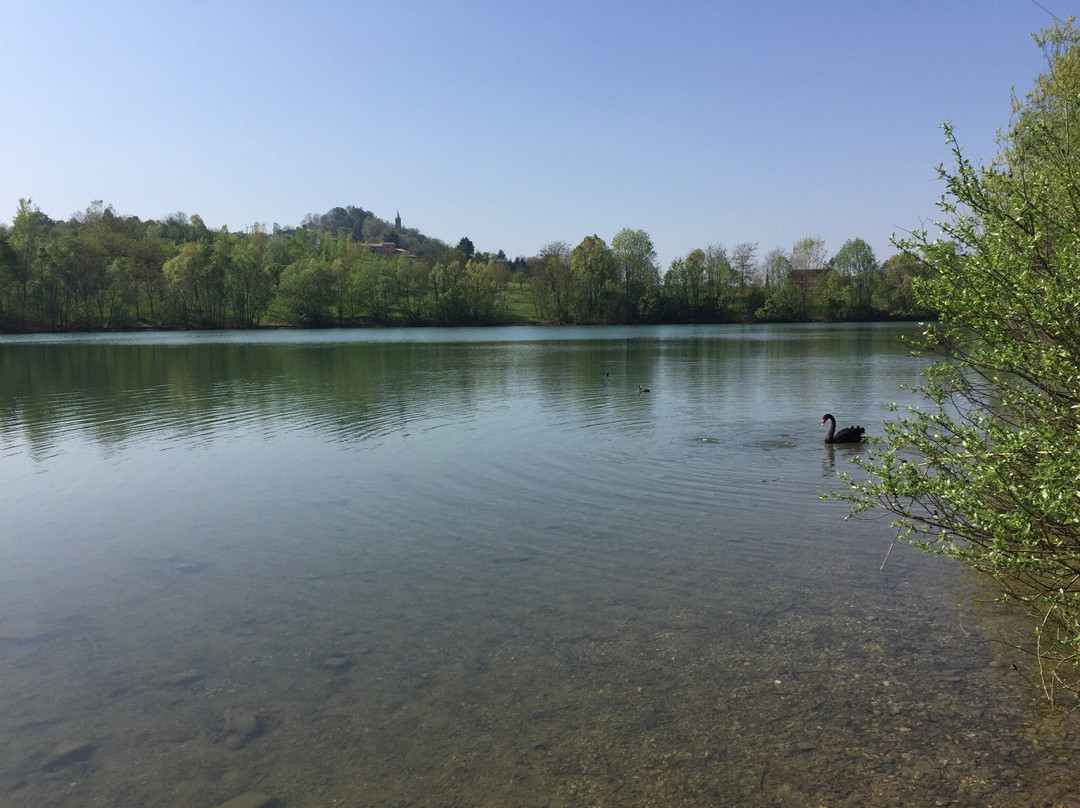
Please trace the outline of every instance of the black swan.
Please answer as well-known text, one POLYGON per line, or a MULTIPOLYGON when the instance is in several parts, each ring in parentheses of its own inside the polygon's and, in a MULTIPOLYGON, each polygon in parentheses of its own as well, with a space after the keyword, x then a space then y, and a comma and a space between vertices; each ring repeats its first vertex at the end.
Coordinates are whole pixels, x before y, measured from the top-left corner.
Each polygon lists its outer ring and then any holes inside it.
POLYGON ((862 441, 865 430, 862 426, 849 426, 840 430, 834 434, 836 423, 834 416, 831 414, 825 414, 822 418, 822 425, 829 421, 829 430, 824 441, 827 444, 846 443, 857 443, 862 441))

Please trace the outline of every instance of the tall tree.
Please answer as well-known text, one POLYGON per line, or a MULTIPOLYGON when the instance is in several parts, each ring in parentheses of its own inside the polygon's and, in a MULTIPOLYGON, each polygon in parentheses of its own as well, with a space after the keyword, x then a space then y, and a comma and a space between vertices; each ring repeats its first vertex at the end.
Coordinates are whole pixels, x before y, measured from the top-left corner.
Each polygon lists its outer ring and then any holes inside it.
POLYGON ((463 253, 466 259, 472 259, 475 253, 475 248, 473 242, 467 237, 462 237, 459 241, 456 248, 463 253))
POLYGON ((471 260, 465 266, 463 286, 464 300, 468 318, 472 322, 480 324, 492 322, 495 318, 498 289, 497 264, 492 260, 487 261, 471 260))
POLYGON ((738 244, 733 248, 730 260, 732 266, 740 278, 740 284, 750 284, 756 265, 756 255, 759 246, 755 243, 744 242, 738 244))
POLYGON ((411 325, 421 323, 430 287, 430 271, 424 263, 408 255, 400 255, 393 261, 401 293, 399 297, 399 309, 406 323, 411 325))
POLYGON ((370 259, 362 262, 359 283, 360 294, 369 314, 374 321, 381 324, 390 324, 394 321, 395 315, 403 290, 400 278, 392 262, 374 254, 370 259))
MULTIPOLYGON (((162 300, 166 292, 165 282, 162 273, 163 264, 175 254, 177 247, 162 235, 162 225, 153 221, 146 229, 143 238, 134 244, 133 255, 135 280, 146 302, 149 316, 154 318, 156 301, 162 300)), ((140 305, 140 296, 136 296, 136 317, 141 316, 140 305)))
POLYGON ((805 297, 801 288, 792 276, 793 265, 789 254, 781 248, 774 248, 762 260, 762 272, 764 279, 763 301, 761 307, 755 313, 758 319, 778 321, 791 321, 804 319, 806 314, 805 297))
POLYGON ((825 266, 827 255, 824 240, 818 235, 801 239, 795 242, 790 251, 789 258, 793 269, 799 271, 820 269, 825 266))
POLYGON ((324 261, 315 257, 297 260, 282 271, 279 283, 279 289, 289 322, 299 325, 320 326, 329 324, 332 319, 331 307, 334 299, 332 284, 332 275, 324 261))
POLYGON ((765 287, 773 286, 784 279, 791 269, 791 262, 786 251, 780 247, 775 247, 763 256, 760 267, 760 276, 765 287))
POLYGON ((876 276, 872 297, 873 307, 879 314, 889 318, 920 319, 930 319, 935 316, 934 312, 919 303, 914 288, 916 281, 925 275, 926 267, 918 257, 910 253, 899 252, 885 261, 876 276))
POLYGON ((677 320, 690 321, 699 320, 706 314, 703 300, 706 284, 706 255, 702 249, 694 249, 684 258, 675 259, 670 266, 664 278, 664 285, 668 293, 670 306, 669 311, 677 320))
POLYGON ((846 241, 829 263, 851 284, 853 313, 859 320, 870 317, 872 309, 872 296, 878 265, 873 249, 860 237, 846 241))
POLYGON ((226 265, 225 290, 232 323, 237 326, 248 328, 257 325, 269 306, 273 285, 273 281, 263 262, 262 248, 265 241, 265 234, 256 233, 248 237, 231 239, 231 254, 226 265))
POLYGON ((651 238, 645 230, 634 230, 625 227, 612 238, 611 249, 619 276, 623 284, 625 294, 628 300, 633 301, 640 299, 646 289, 659 283, 659 268, 657 262, 657 253, 651 238))
POLYGON ((721 320, 729 319, 736 297, 746 287, 746 279, 733 268, 726 249, 722 244, 711 244, 704 249, 705 286, 715 317, 721 320))
POLYGON ((49 236, 55 223, 48 217, 28 198, 20 198, 9 236, 9 243, 15 254, 15 261, 11 268, 12 300, 10 307, 10 315, 17 329, 25 328, 32 318, 31 306, 40 301, 40 296, 47 272, 46 253, 49 236))
POLYGON ((574 280, 574 291, 578 315, 589 320, 605 316, 608 312, 607 295, 616 280, 617 267, 613 252, 603 239, 595 235, 585 238, 570 254, 569 258, 574 280))
POLYGON ((555 319, 563 323, 568 319, 572 292, 573 280, 569 259, 570 247, 566 242, 556 241, 547 244, 541 248, 538 258, 538 266, 533 273, 534 291, 541 316, 555 319))
POLYGON ((464 289, 464 271, 461 261, 452 261, 448 264, 436 263, 429 274, 429 279, 432 291, 432 305, 434 322, 443 326, 458 322, 465 316, 464 289))
POLYGON ((181 323, 185 325, 192 323, 202 327, 209 323, 211 306, 209 284, 210 267, 209 250, 205 244, 193 241, 187 243, 180 249, 179 253, 164 264, 162 271, 172 302, 181 323))

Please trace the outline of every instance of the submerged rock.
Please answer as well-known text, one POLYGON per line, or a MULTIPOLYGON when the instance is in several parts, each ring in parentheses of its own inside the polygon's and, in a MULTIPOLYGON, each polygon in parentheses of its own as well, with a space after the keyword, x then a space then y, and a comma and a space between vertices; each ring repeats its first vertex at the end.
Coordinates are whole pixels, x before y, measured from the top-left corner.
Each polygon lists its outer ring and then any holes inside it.
POLYGON ((185 558, 179 555, 175 555, 170 557, 158 560, 155 564, 159 572, 185 574, 199 572, 207 568, 207 564, 203 562, 185 558))
POLYGON ((14 643, 27 643, 38 642, 46 639, 50 636, 48 631, 35 622, 15 619, 0 619, 0 643, 7 642, 14 643))
POLYGON ((351 663, 348 657, 342 654, 332 654, 321 659, 321 666, 325 669, 337 672, 345 670, 349 668, 351 663))
POLYGON ((92 744, 88 742, 81 743, 65 743, 55 748, 42 766, 42 770, 48 772, 55 771, 73 764, 88 760, 92 756, 94 748, 92 744))
POLYGON ((247 792, 239 796, 217 806, 216 808, 273 808, 279 804, 276 799, 259 792, 247 792))
POLYGON ((224 743, 228 749, 238 749, 243 747, 246 743, 260 734, 261 726, 257 716, 249 711, 238 709, 230 708, 225 711, 225 730, 224 743))
POLYGON ((182 687, 197 683, 204 678, 204 674, 194 670, 185 670, 167 677, 163 683, 171 687, 182 687))
POLYGON ((223 742, 226 748, 234 751, 243 748, 246 744, 249 738, 235 733, 227 733, 223 742))

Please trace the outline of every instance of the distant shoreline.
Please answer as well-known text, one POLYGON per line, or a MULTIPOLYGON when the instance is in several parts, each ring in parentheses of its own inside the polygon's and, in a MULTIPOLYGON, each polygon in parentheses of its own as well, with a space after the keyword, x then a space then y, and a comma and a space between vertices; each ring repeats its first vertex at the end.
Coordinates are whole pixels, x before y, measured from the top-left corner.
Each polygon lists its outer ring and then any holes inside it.
POLYGON ((405 324, 364 323, 319 325, 263 324, 244 327, 189 327, 135 326, 107 329, 77 329, 0 331, 0 336, 18 336, 54 334, 107 334, 197 332, 214 333, 235 331, 242 332, 310 330, 323 331, 376 330, 434 328, 452 330, 472 328, 537 327, 617 327, 703 325, 730 326, 761 325, 850 325, 880 323, 905 323, 924 322, 931 318, 914 316, 860 320, 768 320, 713 322, 609 322, 603 323, 559 322, 547 320, 450 324, 423 323, 405 324))

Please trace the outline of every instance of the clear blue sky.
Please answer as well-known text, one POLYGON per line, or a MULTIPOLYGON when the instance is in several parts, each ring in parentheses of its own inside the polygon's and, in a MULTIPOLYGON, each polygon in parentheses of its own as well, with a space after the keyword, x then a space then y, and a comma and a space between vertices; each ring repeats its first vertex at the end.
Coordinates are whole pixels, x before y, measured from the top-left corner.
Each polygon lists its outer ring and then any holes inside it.
MULTIPOLYGON (((177 211, 200 215, 210 228, 300 224, 305 214, 354 204, 453 244, 467 235, 479 250, 531 256, 549 241, 612 236, 625 226, 650 233, 664 265, 699 246, 757 242, 761 252, 820 235, 830 255, 853 236, 867 240, 881 260, 892 254, 889 237, 933 220, 942 189, 934 168, 949 159, 939 124, 951 119, 970 157, 982 162, 993 156, 995 132, 1009 122, 1011 87, 1023 94, 1046 64, 1029 33, 1053 22, 1047 11, 1029 0, 745 0, 741 2, 492 2, 69 2, 0 0, 0 221, 11 223, 19 197, 30 197, 47 215, 63 220, 99 198, 122 214, 153 220, 177 211)), ((1063 18, 1077 11, 1075 0, 1041 0, 1043 7, 1063 18)))

